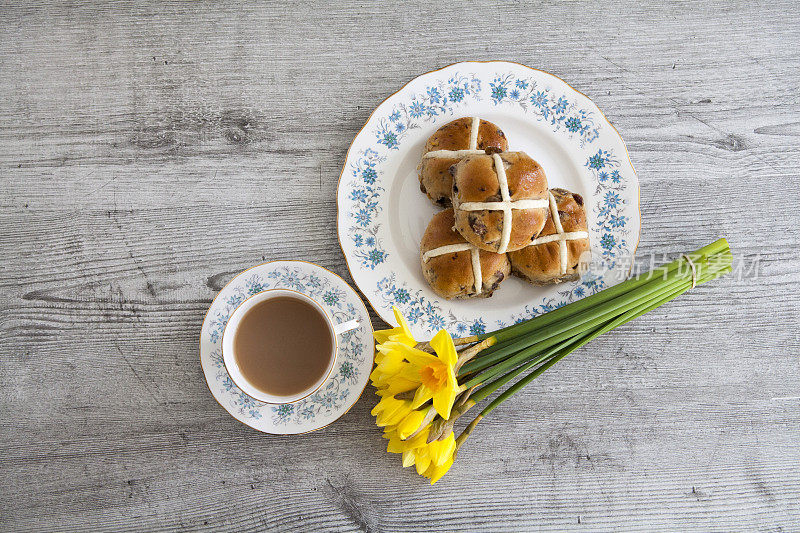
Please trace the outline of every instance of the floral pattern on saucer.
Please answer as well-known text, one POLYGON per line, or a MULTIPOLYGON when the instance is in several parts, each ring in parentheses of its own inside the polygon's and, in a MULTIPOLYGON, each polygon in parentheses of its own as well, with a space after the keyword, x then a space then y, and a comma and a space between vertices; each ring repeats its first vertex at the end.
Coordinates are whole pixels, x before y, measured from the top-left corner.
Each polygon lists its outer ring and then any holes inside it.
POLYGON ((372 367, 374 346, 369 315, 357 293, 336 275, 314 264, 295 261, 277 261, 260 265, 239 274, 218 294, 208 311, 201 334, 201 363, 211 392, 222 406, 237 419, 259 431, 284 434, 303 433, 324 427, 343 415, 357 400, 365 386, 372 367), (339 350, 336 365, 328 378, 316 392, 297 402, 277 405, 260 402, 243 393, 232 381, 222 362, 221 343, 222 334, 230 316, 243 301, 254 294, 273 288, 291 289, 307 295, 323 305, 336 322, 343 322, 354 318, 360 320, 360 327, 339 335, 339 350))

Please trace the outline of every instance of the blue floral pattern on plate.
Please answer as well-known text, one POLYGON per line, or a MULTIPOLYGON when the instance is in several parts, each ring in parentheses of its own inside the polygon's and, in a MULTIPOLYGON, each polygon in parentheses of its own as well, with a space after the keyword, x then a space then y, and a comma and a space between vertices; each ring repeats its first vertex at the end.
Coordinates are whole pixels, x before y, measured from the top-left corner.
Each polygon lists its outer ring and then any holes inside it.
POLYGON ((387 253, 378 234, 381 224, 376 221, 382 208, 379 203, 385 189, 377 183, 378 176, 376 167, 387 158, 380 157, 376 151, 368 149, 363 152, 362 157, 354 162, 350 171, 353 178, 349 196, 356 208, 349 213, 350 225, 348 230, 355 248, 354 255, 359 261, 362 267, 372 269, 386 260, 387 253))
POLYGON ((277 261, 255 267, 236 276, 217 296, 208 311, 201 335, 201 362, 211 391, 222 406, 238 419, 256 429, 270 433, 301 433, 324 427, 346 412, 356 401, 365 387, 372 366, 374 346, 369 316, 357 293, 340 278, 318 266, 305 262, 277 261), (339 350, 336 365, 328 378, 315 393, 297 402, 277 405, 260 402, 244 394, 231 380, 222 361, 221 338, 229 318, 236 308, 247 298, 262 291, 276 288, 287 288, 306 294, 324 306, 337 323, 355 318, 362 322, 360 326, 339 336, 339 350))
POLYGON ((571 100, 564 94, 557 94, 548 88, 541 87, 537 81, 532 79, 521 79, 513 74, 508 73, 495 76, 489 85, 492 102, 497 105, 508 103, 519 106, 523 111, 532 113, 540 120, 547 122, 553 127, 553 131, 565 130, 571 134, 577 134, 581 146, 595 141, 599 137, 600 127, 595 125, 595 118, 593 112, 580 108, 575 101, 571 100))
POLYGON ((585 97, 551 75, 519 65, 501 62, 457 64, 419 77, 381 105, 354 142, 349 153, 339 191, 339 238, 353 277, 379 314, 391 322, 391 308, 394 304, 401 309, 416 332, 430 334, 443 327, 456 335, 473 334, 523 320, 596 292, 624 278, 637 243, 639 230, 638 183, 621 138, 592 103, 585 97), (388 234, 386 210, 389 204, 387 192, 395 178, 397 153, 411 138, 418 139, 423 130, 426 137, 439 126, 457 117, 481 113, 477 109, 502 111, 518 120, 534 121, 560 143, 569 147, 576 167, 584 169, 581 178, 592 195, 587 200, 591 213, 590 237, 593 250, 592 267, 580 281, 553 287, 549 294, 538 301, 490 319, 476 312, 466 316, 425 287, 399 275, 394 250, 387 249, 388 234))
POLYGON ((481 80, 475 75, 462 75, 456 73, 446 80, 439 81, 417 94, 412 94, 408 102, 401 102, 392 108, 387 117, 378 119, 377 127, 374 133, 378 144, 392 150, 397 150, 409 130, 420 128, 420 123, 432 120, 441 115, 452 114, 455 107, 467 104, 471 100, 479 100, 481 96, 481 80))

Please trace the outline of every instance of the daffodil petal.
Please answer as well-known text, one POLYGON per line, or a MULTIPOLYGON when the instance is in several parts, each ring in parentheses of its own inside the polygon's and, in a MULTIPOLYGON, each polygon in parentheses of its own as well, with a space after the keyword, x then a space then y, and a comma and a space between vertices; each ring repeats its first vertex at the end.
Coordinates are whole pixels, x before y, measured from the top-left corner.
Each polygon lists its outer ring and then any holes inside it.
POLYGON ((402 463, 404 468, 409 467, 415 464, 415 460, 416 456, 413 450, 406 450, 402 452, 402 463))
POLYGON ((370 413, 374 416, 376 416, 381 412, 386 409, 388 404, 383 400, 385 399, 381 399, 373 408, 370 413))
POLYGON ((431 464, 431 460, 427 453, 426 448, 419 448, 420 451, 415 453, 415 462, 417 473, 420 475, 424 475, 424 473, 428 468, 431 464))
POLYGON ((433 405, 439 415, 446 420, 449 419, 457 391, 454 387, 447 386, 432 395, 433 401, 433 405))
POLYGON ((394 395, 416 389, 419 385, 419 381, 412 381, 401 375, 395 375, 388 383, 385 389, 380 389, 387 394, 394 395))
POLYGON ((430 343, 440 360, 451 367, 456 364, 458 356, 457 355, 455 346, 451 336, 446 330, 440 330, 433 338, 430 343))
POLYGON ((387 354, 397 352, 400 347, 406 346, 405 344, 395 341, 389 340, 377 345, 376 350, 382 353, 387 354))
POLYGON ((416 341, 411 333, 409 325, 405 318, 396 306, 393 306, 393 311, 395 318, 399 324, 399 328, 402 333, 398 335, 396 335, 399 341, 409 345, 410 346, 416 346, 416 341))
POLYGON ((384 396, 378 401, 378 405, 372 408, 372 415, 374 416, 380 413, 384 413, 388 412, 391 413, 400 408, 403 407, 404 400, 398 400, 391 396, 384 396))
POLYGON ((380 344, 385 342, 389 340, 391 336, 396 335, 400 332, 400 328, 390 328, 392 329, 374 331, 373 336, 376 341, 380 344))
POLYGON ((420 384, 416 391, 415 395, 411 403, 412 408, 416 409, 429 400, 433 397, 433 393, 426 385, 420 384))
POLYGON ((421 383, 421 377, 420 379, 419 369, 411 366, 412 365, 405 365, 401 371, 397 374, 392 379, 402 378, 409 381, 412 381, 418 384, 421 383))
POLYGON ((374 331, 373 336, 379 345, 389 341, 395 341, 410 346, 415 346, 416 342, 411 333, 408 323, 397 308, 393 306, 393 311, 396 319, 399 325, 398 327, 382 330, 374 331))
POLYGON ((404 364, 403 358, 398 357, 394 354, 387 354, 376 367, 376 370, 383 374, 390 375, 396 374, 401 371, 404 364))
POLYGON ((420 433, 411 438, 404 441, 403 442, 405 449, 413 449, 422 448, 427 446, 427 441, 430 431, 430 426, 427 426, 420 431, 420 433))
MULTIPOLYGON (((370 380, 376 387, 381 388, 387 387, 394 383, 399 377, 404 383, 410 381, 415 382, 419 382, 418 372, 414 372, 410 365, 401 360, 397 360, 392 357, 388 356, 370 373, 370 380)), ((409 390, 414 386, 404 389, 409 390)))
POLYGON ((376 424, 379 426, 394 425, 405 417, 411 410, 411 402, 407 400, 398 400, 391 396, 384 396, 372 410, 373 416, 376 416, 376 424))
POLYGON ((436 357, 422 350, 404 345, 400 345, 397 349, 403 356, 403 357, 413 365, 418 366, 423 366, 436 361, 436 357))
POLYGON ((386 416, 384 421, 386 425, 398 425, 408 414, 408 408, 403 408, 396 411, 390 415, 386 416))
POLYGON ((376 367, 371 373, 369 377, 371 382, 376 386, 382 385, 385 379, 385 374, 376 367))
POLYGON ((432 463, 436 466, 440 466, 446 462, 451 457, 455 451, 455 439, 454 434, 452 431, 447 438, 430 443, 429 452, 432 463))
POLYGON ((394 398, 385 398, 380 401, 387 401, 391 400, 391 403, 382 411, 376 416, 376 422, 377 426, 395 425, 405 417, 411 410, 410 402, 408 401, 395 400, 394 398))
POLYGON ((451 457, 440 466, 435 466, 429 469, 426 473, 430 480, 431 485, 435 484, 438 480, 448 472, 452 465, 455 457, 451 457))
POLYGON ((425 416, 426 412, 424 411, 413 410, 403 418, 397 425, 397 433, 400 439, 405 439, 416 431, 420 426, 425 416))
MULTIPOLYGON (((399 438, 393 430, 392 432, 388 433, 388 436, 389 441, 387 445, 387 452, 392 453, 400 453, 404 452, 403 442, 399 438)), ((385 438, 387 434, 384 434, 385 438)))

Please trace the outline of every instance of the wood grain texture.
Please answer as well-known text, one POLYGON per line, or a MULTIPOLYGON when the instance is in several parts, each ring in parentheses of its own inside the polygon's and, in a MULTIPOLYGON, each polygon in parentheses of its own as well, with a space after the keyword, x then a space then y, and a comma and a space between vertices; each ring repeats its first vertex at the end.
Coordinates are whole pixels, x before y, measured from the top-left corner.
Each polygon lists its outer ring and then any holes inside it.
POLYGON ((800 13, 795 2, 604 2, 485 2, 467 7, 441 2, 343 2, 333 6, 323 2, 259 4, 53 2, 0 7, 0 457, 0 530, 424 531, 481 530, 588 531, 792 531, 800 529, 800 245, 798 205, 800 177, 800 13), (594 100, 625 138, 641 182, 643 229, 639 255, 680 253, 725 234, 747 270, 757 261, 759 276, 719 280, 628 324, 563 361, 479 425, 446 478, 432 488, 389 456, 368 412, 375 402, 369 392, 341 421, 321 431, 299 437, 266 437, 237 423, 218 406, 206 389, 197 357, 198 330, 214 294, 237 272, 262 260, 306 258, 350 279, 335 234, 335 188, 347 146, 378 102, 420 73, 460 60, 510 59, 554 73, 594 100))

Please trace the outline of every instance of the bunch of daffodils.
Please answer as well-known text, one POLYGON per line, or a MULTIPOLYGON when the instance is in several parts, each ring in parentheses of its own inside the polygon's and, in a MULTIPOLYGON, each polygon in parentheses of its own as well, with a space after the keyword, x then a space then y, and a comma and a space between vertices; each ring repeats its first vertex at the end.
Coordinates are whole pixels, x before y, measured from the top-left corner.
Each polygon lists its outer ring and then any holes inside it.
POLYGON ((417 473, 430 479, 431 485, 439 480, 451 467, 458 451, 478 423, 494 409, 562 358, 599 336, 667 302, 699 284, 714 279, 731 270, 732 258, 727 241, 722 239, 663 266, 551 312, 493 332, 454 340, 446 330, 441 330, 428 342, 420 342, 413 337, 408 323, 397 308, 393 308, 398 327, 375 332, 376 346, 375 367, 370 377, 380 400, 372 411, 388 442, 387 451, 401 454, 403 467, 415 466, 417 473), (464 429, 457 438, 454 432, 455 422, 474 406, 517 378, 516 382, 494 398, 464 429))
POLYGON ((394 308, 395 317, 399 324, 397 328, 376 332, 375 337, 378 343, 375 357, 376 367, 370 377, 380 399, 372 413, 376 418, 376 424, 384 429, 384 437, 389 440, 388 451, 402 454, 403 466, 415 465, 418 473, 431 479, 432 484, 446 473, 452 464, 455 451, 455 438, 452 430, 446 435, 431 435, 431 422, 438 416, 445 420, 449 419, 457 396, 463 389, 456 380, 457 350, 452 338, 445 330, 440 331, 429 343, 430 350, 426 351, 419 348, 404 317, 394 308))

